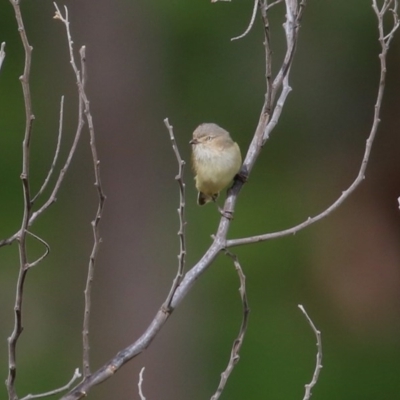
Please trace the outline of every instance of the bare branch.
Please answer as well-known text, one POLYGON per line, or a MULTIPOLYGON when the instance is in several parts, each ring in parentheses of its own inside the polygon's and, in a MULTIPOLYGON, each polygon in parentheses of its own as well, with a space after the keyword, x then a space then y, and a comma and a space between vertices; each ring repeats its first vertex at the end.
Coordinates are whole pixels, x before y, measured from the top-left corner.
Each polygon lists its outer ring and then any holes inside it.
POLYGON ((47 392, 40 394, 34 395, 30 394, 22 398, 21 400, 30 400, 47 397, 50 396, 57 394, 69 389, 77 379, 79 379, 81 376, 79 369, 75 369, 73 376, 70 381, 64 386, 60 388, 47 392))
MULTIPOLYGON (((377 8, 375 0, 373 0, 373 8, 378 18, 379 40, 381 47, 381 52, 379 56, 380 62, 380 72, 379 87, 376 101, 374 109, 374 115, 371 129, 365 147, 363 158, 357 175, 355 179, 352 183, 341 195, 334 203, 322 212, 314 217, 310 217, 305 221, 291 228, 276 232, 253 236, 244 238, 228 240, 226 244, 228 248, 231 247, 246 244, 255 243, 289 235, 294 234, 303 229, 326 217, 339 207, 356 189, 365 178, 365 173, 371 152, 373 142, 376 136, 380 119, 380 113, 385 86, 386 72, 386 59, 389 46, 390 38, 386 39, 383 27, 383 20, 384 14, 377 8)), ((391 30, 393 36, 399 25, 397 19, 395 17, 395 24, 391 30)), ((388 10, 387 0, 384 5, 388 10)), ((398 2, 395 0, 396 6, 398 2)))
MULTIPOLYGON (((176 289, 172 298, 168 310, 162 305, 153 320, 139 339, 118 353, 98 370, 64 396, 62 400, 76 400, 86 396, 88 391, 94 386, 108 379, 126 363, 146 349, 167 320, 172 312, 176 308, 189 292, 199 276, 207 270, 220 252, 227 248, 227 234, 231 221, 226 218, 221 218, 217 231, 213 238, 213 242, 201 259, 193 268, 186 273, 180 284, 176 289)), ((266 12, 267 5, 265 3, 261 10, 265 27, 266 71, 267 91, 259 122, 252 142, 249 148, 242 170, 249 174, 262 148, 263 135, 269 120, 273 102, 271 78, 271 53, 269 38, 269 27, 266 12)), ((237 179, 229 191, 223 208, 234 211, 237 196, 244 183, 237 179)), ((282 81, 288 73, 293 59, 293 48, 291 57, 284 69, 285 73, 282 76, 282 81)), ((296 25, 295 33, 297 36, 299 27, 296 25)), ((300 10, 297 14, 297 18, 301 15, 300 10)), ((279 89, 277 84, 273 90, 279 89)))
POLYGON ((234 265, 239 277, 240 285, 239 290, 242 302, 243 310, 243 316, 241 326, 237 337, 234 342, 232 347, 230 359, 227 367, 221 375, 221 379, 218 387, 215 393, 211 398, 211 400, 218 400, 224 389, 228 379, 235 366, 239 361, 240 357, 239 353, 242 346, 245 334, 247 330, 248 320, 248 315, 250 311, 247 298, 246 289, 246 278, 241 267, 239 262, 237 256, 227 251, 226 252, 227 255, 233 259, 234 265))
POLYGON ((146 367, 142 367, 142 368, 139 375, 138 389, 140 398, 140 400, 146 400, 145 396, 143 394, 142 389, 143 379, 143 375, 145 368, 146 367))
POLYGON ((185 162, 181 157, 173 132, 173 127, 169 123, 168 117, 163 120, 168 130, 173 149, 178 163, 178 174, 175 178, 179 185, 179 189, 180 199, 178 211, 180 224, 178 234, 180 241, 180 252, 178 256, 178 270, 172 286, 163 307, 167 310, 169 310, 171 306, 171 301, 177 288, 182 280, 185 268, 186 252, 186 232, 185 209, 185 185, 183 177, 185 162))
POLYGON ((236 37, 232 38, 231 37, 231 41, 238 40, 243 38, 249 33, 252 28, 254 24, 257 12, 259 0, 254 0, 254 3, 253 10, 250 22, 247 28, 244 33, 236 37))
POLYGON ((297 305, 305 316, 308 322, 314 333, 317 340, 317 348, 316 363, 315 368, 312 379, 310 383, 305 385, 305 394, 302 400, 309 400, 312 394, 311 391, 316 384, 318 380, 320 372, 322 368, 322 348, 321 333, 315 326, 313 322, 302 305, 297 305))
POLYGON ((2 41, 0 48, 0 71, 2 66, 2 65, 6 55, 6 53, 4 49, 5 49, 5 44, 7 43, 3 42, 2 41))
POLYGON ((58 158, 61 143, 62 133, 63 119, 64 99, 64 95, 63 97, 62 95, 60 104, 59 123, 58 139, 54 156, 51 166, 42 186, 36 195, 32 198, 31 203, 32 205, 36 200, 43 192, 46 188, 49 181, 52 175, 58 158))

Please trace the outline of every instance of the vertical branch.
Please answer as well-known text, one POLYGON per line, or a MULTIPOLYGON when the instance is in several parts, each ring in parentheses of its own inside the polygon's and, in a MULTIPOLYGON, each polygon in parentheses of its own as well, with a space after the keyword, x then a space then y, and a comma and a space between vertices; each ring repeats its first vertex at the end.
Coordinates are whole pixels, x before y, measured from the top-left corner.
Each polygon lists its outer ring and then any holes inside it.
MULTIPOLYGON (((13 7, 22 43, 24 48, 25 58, 24 72, 20 79, 23 92, 25 111, 25 127, 24 138, 22 144, 22 168, 21 177, 24 201, 22 222, 19 234, 17 238, 19 247, 19 257, 20 261, 19 272, 16 288, 16 295, 14 309, 14 328, 8 340, 8 351, 9 365, 8 376, 6 382, 9 398, 11 400, 18 399, 15 388, 16 370, 16 350, 18 339, 23 330, 22 323, 22 311, 24 284, 29 265, 26 246, 26 231, 28 226, 31 210, 29 173, 30 159, 30 146, 32 127, 34 116, 32 111, 32 107, 30 85, 30 76, 32 52, 33 48, 30 46, 25 29, 21 12, 19 5, 19 1, 14 0, 10 0, 13 7)), ((3 45, 1 50, 5 51, 3 45)))
POLYGON ((173 128, 169 123, 168 117, 164 121, 164 122, 168 130, 173 149, 178 163, 178 174, 175 178, 179 185, 179 190, 180 198, 178 211, 180 224, 178 234, 180 241, 180 251, 178 257, 178 270, 167 298, 163 305, 164 310, 170 311, 171 305, 171 301, 183 277, 185 267, 186 253, 186 232, 185 209, 185 185, 183 177, 185 161, 181 157, 173 132, 173 128))
POLYGON ((102 188, 100 173, 100 161, 98 157, 92 116, 90 110, 90 105, 84 89, 86 72, 85 63, 86 61, 85 46, 81 46, 80 52, 82 69, 82 78, 79 88, 84 104, 84 112, 88 123, 90 138, 90 145, 93 163, 95 179, 95 186, 97 190, 98 198, 98 207, 95 218, 92 222, 94 241, 89 263, 87 279, 85 290, 85 305, 83 327, 83 373, 84 377, 89 376, 90 374, 89 349, 90 351, 89 340, 89 325, 91 305, 91 288, 94 277, 94 273, 97 256, 100 247, 101 241, 99 226, 104 207, 104 203, 106 198, 102 188))
POLYGON ((55 18, 61 20, 65 25, 68 43, 70 58, 70 62, 76 78, 80 100, 82 101, 83 110, 88 124, 90 140, 90 145, 94 170, 95 184, 98 196, 98 208, 94 219, 92 222, 92 226, 94 241, 89 261, 88 271, 86 284, 84 292, 85 298, 85 305, 82 336, 83 344, 83 374, 84 378, 90 376, 90 366, 89 353, 90 349, 89 340, 89 325, 91 306, 91 290, 97 256, 100 246, 101 240, 99 226, 104 207, 105 197, 102 187, 100 173, 100 161, 98 157, 93 120, 90 110, 90 103, 85 91, 86 68, 85 64, 86 60, 85 45, 80 48, 80 55, 82 75, 76 64, 73 49, 73 42, 70 32, 68 14, 68 10, 65 6, 65 17, 63 17, 56 3, 54 3, 56 10, 55 18))

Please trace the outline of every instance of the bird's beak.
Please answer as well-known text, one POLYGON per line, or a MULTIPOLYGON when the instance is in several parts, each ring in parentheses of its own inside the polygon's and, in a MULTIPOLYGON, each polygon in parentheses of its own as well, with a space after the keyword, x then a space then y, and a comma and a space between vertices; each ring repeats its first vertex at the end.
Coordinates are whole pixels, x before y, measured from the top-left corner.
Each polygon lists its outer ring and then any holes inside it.
POLYGON ((198 144, 200 142, 196 139, 193 139, 189 141, 189 144, 194 145, 198 144))

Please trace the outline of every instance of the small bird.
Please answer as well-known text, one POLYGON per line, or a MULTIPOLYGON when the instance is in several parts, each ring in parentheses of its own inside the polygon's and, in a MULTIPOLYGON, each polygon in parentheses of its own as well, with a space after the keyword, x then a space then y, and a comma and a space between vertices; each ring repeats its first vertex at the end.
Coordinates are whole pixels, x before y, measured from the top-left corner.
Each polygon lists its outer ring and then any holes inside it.
POLYGON ((239 171, 241 167, 242 161, 240 149, 237 143, 232 140, 228 131, 213 123, 203 123, 196 128, 193 133, 193 139, 189 142, 192 146, 192 164, 195 176, 196 187, 198 191, 198 195, 197 204, 202 205, 217 199, 220 191, 228 185, 239 171))

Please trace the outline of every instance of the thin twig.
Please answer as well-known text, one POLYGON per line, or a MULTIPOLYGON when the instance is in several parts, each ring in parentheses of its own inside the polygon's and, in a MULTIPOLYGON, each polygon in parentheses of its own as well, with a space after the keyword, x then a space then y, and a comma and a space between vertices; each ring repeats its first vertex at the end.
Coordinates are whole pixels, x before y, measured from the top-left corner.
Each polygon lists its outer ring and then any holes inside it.
POLYGON ((142 367, 142 368, 139 375, 138 389, 140 398, 140 400, 146 400, 145 396, 143 394, 142 389, 143 379, 143 375, 145 368, 146 367, 142 367))
POLYGON ((169 133, 171 142, 178 164, 178 174, 175 178, 179 186, 179 192, 180 198, 178 212, 180 225, 178 233, 180 244, 180 251, 178 257, 178 269, 171 288, 164 305, 165 310, 170 311, 171 304, 170 304, 176 290, 183 278, 185 268, 186 252, 186 232, 185 209, 185 188, 184 177, 183 177, 185 162, 181 157, 178 146, 174 137, 173 128, 170 124, 167 117, 164 121, 169 133))
POLYGON ((83 110, 88 124, 90 139, 90 145, 93 163, 95 179, 95 186, 97 190, 98 198, 98 207, 95 218, 92 222, 94 241, 92 251, 90 257, 86 284, 84 292, 85 296, 85 305, 82 336, 83 344, 83 373, 84 379, 90 375, 90 364, 89 353, 90 349, 89 338, 89 326, 91 306, 91 290, 97 256, 100 246, 101 240, 99 226, 104 207, 105 197, 102 187, 100 173, 100 161, 98 157, 93 120, 90 110, 90 104, 85 89, 86 66, 85 68, 86 57, 85 46, 81 46, 80 55, 82 74, 80 72, 76 64, 73 49, 73 43, 69 27, 68 8, 64 7, 65 13, 65 17, 63 17, 56 3, 54 3, 56 10, 56 18, 61 20, 65 25, 68 43, 70 58, 70 63, 75 74, 80 98, 83 102, 83 110))
POLYGON ((282 2, 284 0, 277 0, 267 5, 266 10, 268 10, 278 4, 282 2))
POLYGON ((305 316, 308 322, 314 333, 317 340, 317 348, 316 363, 315 368, 312 379, 310 383, 305 385, 305 394, 302 400, 309 400, 312 394, 311 392, 313 388, 316 384, 318 380, 320 372, 322 368, 322 355, 323 357, 322 348, 321 333, 315 326, 313 322, 302 305, 297 305, 305 316))
POLYGON ((54 395, 62 392, 69 389, 73 384, 75 381, 81 377, 81 375, 78 368, 74 370, 74 372, 73 376, 69 382, 64 386, 60 388, 47 392, 40 394, 38 394, 34 395, 30 394, 26 396, 19 400, 29 400, 46 397, 54 395))
POLYGON ((40 263, 43 259, 47 257, 47 256, 50 252, 50 247, 47 242, 43 240, 43 239, 29 231, 25 232, 27 233, 36 239, 45 246, 45 253, 35 261, 30 263, 29 264, 27 267, 28 269, 34 267, 40 263))
POLYGON ((2 42, 0 48, 0 71, 2 66, 2 65, 6 55, 5 48, 6 43, 4 42, 2 42))
POLYGON ((254 0, 254 4, 252 14, 251 19, 247 28, 244 33, 236 37, 231 38, 231 41, 238 40, 243 38, 249 33, 252 28, 254 24, 257 12, 258 6, 258 1, 260 0, 254 0))
POLYGON ((63 121, 64 99, 64 96, 61 96, 60 108, 59 119, 59 127, 57 143, 55 152, 53 160, 51 166, 42 186, 39 190, 37 194, 32 198, 31 203, 32 205, 36 200, 43 192, 45 190, 52 175, 58 158, 61 144, 62 133, 63 121))
POLYGON ((13 7, 21 39, 24 49, 25 59, 24 70, 23 74, 20 78, 23 92, 25 112, 25 127, 24 138, 22 144, 22 171, 20 177, 22 184, 24 202, 23 209, 23 214, 20 231, 17 237, 19 249, 19 257, 20 261, 19 270, 16 287, 16 295, 14 309, 14 328, 8 340, 8 360, 9 364, 8 375, 6 382, 9 400, 15 400, 17 397, 15 386, 16 372, 16 353, 17 343, 23 329, 22 324, 22 310, 25 278, 29 268, 29 264, 26 245, 26 238, 28 225, 31 213, 30 180, 30 145, 32 133, 32 126, 34 118, 32 107, 30 84, 30 79, 32 52, 33 49, 29 43, 20 9, 19 2, 10 0, 13 7))
POLYGON ((83 329, 83 359, 84 377, 90 375, 89 352, 89 325, 91 305, 91 288, 94 277, 94 273, 97 256, 100 247, 101 241, 99 226, 103 211, 106 198, 102 188, 100 172, 100 161, 98 157, 92 116, 90 110, 90 105, 84 89, 86 72, 85 65, 86 58, 85 51, 85 46, 83 46, 80 51, 82 67, 82 80, 81 85, 78 85, 85 106, 84 110, 88 124, 90 136, 90 144, 92 155, 95 179, 95 186, 97 190, 98 200, 98 207, 95 218, 92 222, 93 233, 94 241, 89 263, 87 279, 85 290, 85 305, 83 329))
POLYGON ((232 348, 229 362, 227 367, 221 375, 220 382, 216 391, 210 400, 218 400, 222 393, 224 389, 228 379, 235 366, 239 361, 240 357, 239 353, 242 346, 245 334, 247 330, 248 322, 248 316, 250 311, 247 298, 246 289, 246 278, 241 267, 239 262, 237 256, 227 251, 226 250, 226 254, 233 260, 234 265, 239 277, 240 285, 239 290, 241 298, 243 309, 243 314, 241 326, 237 337, 234 341, 232 348))

